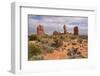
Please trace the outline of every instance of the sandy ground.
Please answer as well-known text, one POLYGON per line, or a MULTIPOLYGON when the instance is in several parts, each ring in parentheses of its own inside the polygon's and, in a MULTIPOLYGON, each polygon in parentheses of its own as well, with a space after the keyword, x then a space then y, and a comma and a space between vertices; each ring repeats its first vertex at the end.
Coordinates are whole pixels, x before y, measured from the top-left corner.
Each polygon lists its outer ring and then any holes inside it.
MULTIPOLYGON (((62 48, 61 46, 58 50, 54 50, 54 52, 52 53, 47 53, 43 54, 44 59, 48 60, 52 59, 50 60, 57 59, 68 59, 70 57, 66 54, 68 53, 68 49, 72 48, 72 47, 80 49, 79 50, 80 53, 81 51, 81 55, 87 58, 88 56, 88 52, 87 43, 80 44, 78 43, 75 45, 70 44, 72 43, 67 44, 69 43, 64 42, 62 48)), ((80 58, 81 58, 81 57, 80 56, 80 58)))

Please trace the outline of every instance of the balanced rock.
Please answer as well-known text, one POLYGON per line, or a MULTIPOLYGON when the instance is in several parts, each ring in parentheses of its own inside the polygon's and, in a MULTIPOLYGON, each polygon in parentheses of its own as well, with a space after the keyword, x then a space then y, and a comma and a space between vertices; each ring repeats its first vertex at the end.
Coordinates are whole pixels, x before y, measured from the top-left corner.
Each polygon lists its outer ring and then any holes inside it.
POLYGON ((75 26, 73 30, 73 34, 75 35, 79 35, 79 33, 78 26, 75 26))

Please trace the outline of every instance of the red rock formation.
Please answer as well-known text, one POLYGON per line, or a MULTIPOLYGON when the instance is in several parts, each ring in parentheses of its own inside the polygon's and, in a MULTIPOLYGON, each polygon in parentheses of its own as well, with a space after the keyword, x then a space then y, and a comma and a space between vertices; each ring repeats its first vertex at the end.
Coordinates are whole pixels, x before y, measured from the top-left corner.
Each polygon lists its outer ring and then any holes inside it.
POLYGON ((37 35, 39 36, 43 36, 45 34, 44 31, 44 27, 43 26, 39 24, 37 27, 37 35))
POLYGON ((53 35, 58 35, 59 34, 56 30, 55 32, 54 30, 53 35))
POLYGON ((64 32, 64 34, 68 34, 67 33, 66 25, 63 26, 64 32))
POLYGON ((77 27, 76 25, 73 29, 73 34, 75 35, 79 35, 78 25, 77 27))
POLYGON ((62 35, 67 34, 67 32, 66 25, 63 26, 64 32, 63 33, 56 31, 53 32, 53 35, 62 35))

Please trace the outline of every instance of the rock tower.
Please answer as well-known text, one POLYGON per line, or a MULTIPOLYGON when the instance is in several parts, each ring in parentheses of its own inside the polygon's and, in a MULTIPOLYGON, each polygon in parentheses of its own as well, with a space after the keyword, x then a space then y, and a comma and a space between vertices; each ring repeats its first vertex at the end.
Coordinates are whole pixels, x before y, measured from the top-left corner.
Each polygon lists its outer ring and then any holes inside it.
POLYGON ((75 35, 79 35, 79 31, 78 26, 75 26, 73 29, 73 34, 75 35))
POLYGON ((67 34, 67 30, 66 25, 63 26, 64 32, 64 34, 67 34))
POLYGON ((44 27, 43 26, 39 24, 37 27, 37 35, 39 36, 43 36, 45 34, 44 31, 44 27))

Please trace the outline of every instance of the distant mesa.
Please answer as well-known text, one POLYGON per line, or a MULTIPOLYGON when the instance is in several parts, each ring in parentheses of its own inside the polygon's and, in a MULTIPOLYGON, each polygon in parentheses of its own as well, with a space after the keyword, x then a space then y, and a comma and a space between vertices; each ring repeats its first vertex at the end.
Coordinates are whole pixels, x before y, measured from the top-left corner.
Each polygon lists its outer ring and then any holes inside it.
MULTIPOLYGON (((37 27, 37 34, 38 36, 42 36, 46 34, 45 33, 43 25, 39 24, 37 27)), ((54 31, 53 34, 54 35, 59 35, 72 34, 72 33, 68 32, 67 33, 67 28, 65 24, 63 27, 63 32, 54 31)), ((77 27, 76 25, 73 29, 73 34, 74 35, 79 35, 78 25, 77 27)))

